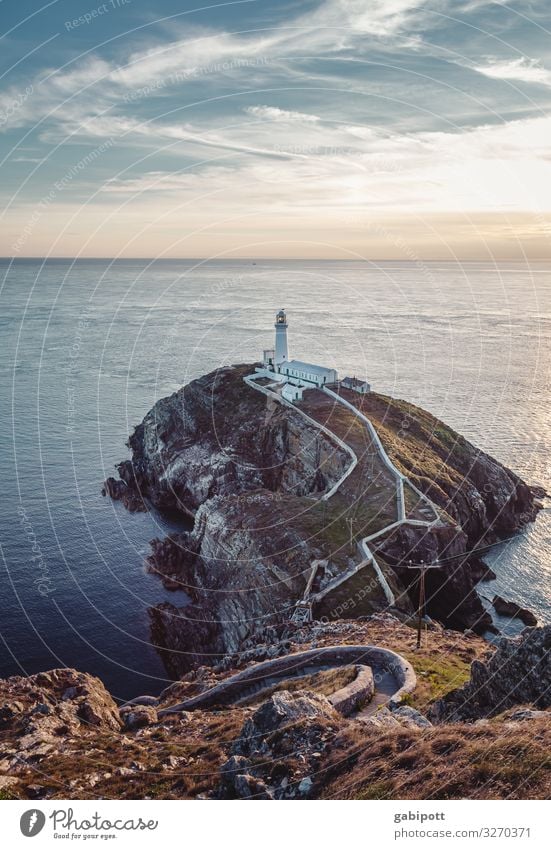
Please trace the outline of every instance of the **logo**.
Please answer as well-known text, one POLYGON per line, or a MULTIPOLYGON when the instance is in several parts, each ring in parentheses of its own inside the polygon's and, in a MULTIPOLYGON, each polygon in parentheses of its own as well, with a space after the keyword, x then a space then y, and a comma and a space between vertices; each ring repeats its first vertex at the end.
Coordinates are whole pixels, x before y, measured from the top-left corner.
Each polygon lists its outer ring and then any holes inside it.
POLYGON ((40 810, 34 808, 23 813, 20 819, 20 827, 22 834, 29 837, 33 837, 40 833, 44 826, 46 819, 45 814, 40 810))

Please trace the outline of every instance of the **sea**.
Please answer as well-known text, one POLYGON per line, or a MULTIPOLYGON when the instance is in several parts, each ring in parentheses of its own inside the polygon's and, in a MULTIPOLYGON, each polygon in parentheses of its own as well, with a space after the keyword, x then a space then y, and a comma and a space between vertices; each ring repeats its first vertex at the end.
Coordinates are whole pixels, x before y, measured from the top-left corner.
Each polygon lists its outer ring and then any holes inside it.
MULTIPOLYGON (((533 484, 551 489, 551 263, 269 261, 27 260, 0 260, 0 477, 2 492, 0 523, 0 676, 26 675, 55 667, 70 666, 99 676, 116 698, 124 700, 143 693, 157 693, 170 682, 150 635, 148 609, 163 600, 184 606, 186 594, 168 591, 145 568, 149 540, 180 528, 179 523, 155 512, 132 514, 101 494, 102 482, 129 453, 125 444, 129 434, 155 402, 196 377, 226 364, 257 361, 273 343, 273 321, 278 308, 288 310, 290 355, 369 380, 374 390, 424 407, 533 484)), ((487 558, 498 579, 480 587, 485 598, 499 593, 535 611, 542 622, 551 623, 551 503, 547 500, 536 522, 514 540, 494 548, 487 558)), ((518 621, 496 617, 497 624, 510 636, 523 627, 518 621)))

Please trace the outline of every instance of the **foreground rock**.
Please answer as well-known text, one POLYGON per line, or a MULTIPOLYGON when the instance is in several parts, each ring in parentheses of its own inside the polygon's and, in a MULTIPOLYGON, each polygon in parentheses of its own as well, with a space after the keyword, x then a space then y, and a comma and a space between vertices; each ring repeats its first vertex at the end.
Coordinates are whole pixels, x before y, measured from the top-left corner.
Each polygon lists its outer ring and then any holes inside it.
POLYGON ((0 731, 13 733, 23 731, 27 734, 35 731, 55 733, 67 727, 76 730, 92 726, 105 729, 119 730, 121 726, 117 706, 113 699, 99 679, 72 669, 57 669, 49 672, 40 673, 27 678, 18 676, 0 682, 0 731))
POLYGON ((328 739, 342 724, 342 719, 324 696, 304 691, 291 692, 283 691, 273 695, 246 722, 232 748, 232 756, 221 769, 222 783, 218 794, 220 798, 283 798, 308 797, 313 787, 313 782, 310 773, 316 770, 328 739))

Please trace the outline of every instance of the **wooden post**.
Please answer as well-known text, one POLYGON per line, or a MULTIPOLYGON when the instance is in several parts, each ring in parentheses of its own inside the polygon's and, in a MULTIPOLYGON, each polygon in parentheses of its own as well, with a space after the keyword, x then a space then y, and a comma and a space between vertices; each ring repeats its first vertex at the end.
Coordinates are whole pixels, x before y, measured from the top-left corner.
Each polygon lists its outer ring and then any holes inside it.
POLYGON ((419 589, 418 612, 417 644, 417 649, 421 648, 422 618, 423 618, 425 601, 425 574, 426 568, 423 560, 421 564, 419 579, 419 589))
POLYGON ((347 523, 349 524, 350 532, 350 551, 353 551, 353 521, 355 520, 351 517, 346 519, 347 523))

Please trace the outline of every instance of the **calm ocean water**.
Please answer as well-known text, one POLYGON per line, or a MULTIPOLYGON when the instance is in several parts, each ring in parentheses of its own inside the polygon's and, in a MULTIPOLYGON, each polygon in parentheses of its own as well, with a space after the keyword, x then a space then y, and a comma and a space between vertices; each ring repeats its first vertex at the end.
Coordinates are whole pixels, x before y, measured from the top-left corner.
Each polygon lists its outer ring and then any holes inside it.
MULTIPOLYGON (((147 607, 164 599, 183 604, 184 594, 169 593, 142 566, 148 540, 175 527, 154 513, 132 515, 100 494, 102 481, 127 454, 125 438, 157 399, 224 363, 252 361, 272 342, 274 312, 283 305, 288 311, 291 354, 366 377, 377 391, 403 398, 425 407, 530 481, 551 489, 549 388, 551 375, 551 265, 453 263, 229 262, 195 262, 21 261, 0 261, 0 470, 3 493, 0 521, 2 608, 0 623, 0 676, 31 673, 56 666, 74 666, 100 676, 118 698, 159 691, 167 682, 163 666, 149 641, 147 607)), ((549 505, 529 532, 494 551, 489 559, 499 579, 483 588, 485 595, 497 590, 534 610, 546 622, 551 621, 551 516, 549 505)), ((519 626, 499 620, 511 634, 519 626)))

